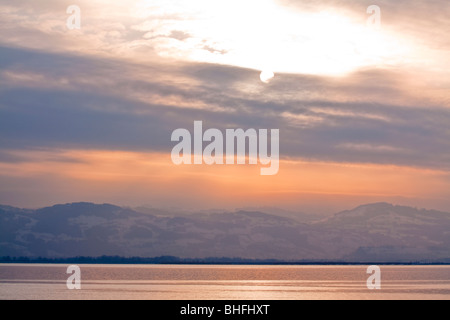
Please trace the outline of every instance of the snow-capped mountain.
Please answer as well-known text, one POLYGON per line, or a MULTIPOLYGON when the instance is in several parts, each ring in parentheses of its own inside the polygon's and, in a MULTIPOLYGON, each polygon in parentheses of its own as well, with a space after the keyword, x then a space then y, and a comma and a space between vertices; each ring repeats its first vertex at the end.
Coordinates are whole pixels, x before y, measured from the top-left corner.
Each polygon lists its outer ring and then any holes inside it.
POLYGON ((175 256, 182 258, 233 257, 255 259, 351 261, 357 262, 372 261, 404 262, 409 261, 442 261, 450 258, 450 213, 422 210, 381 203, 361 206, 352 210, 341 212, 329 218, 314 222, 302 223, 295 219, 256 211, 242 211, 227 213, 180 215, 156 215, 150 210, 144 213, 107 204, 74 203, 35 210, 26 210, 0 205, 0 256, 61 257, 116 255, 125 257, 138 256, 142 257, 175 256))

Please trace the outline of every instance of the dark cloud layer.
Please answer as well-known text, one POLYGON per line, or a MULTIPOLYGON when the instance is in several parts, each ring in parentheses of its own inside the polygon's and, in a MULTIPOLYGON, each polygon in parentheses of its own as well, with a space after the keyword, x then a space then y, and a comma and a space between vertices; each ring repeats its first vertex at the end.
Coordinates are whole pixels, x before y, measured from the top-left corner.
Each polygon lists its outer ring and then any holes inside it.
POLYGON ((258 82, 258 73, 252 70, 210 64, 192 63, 165 65, 149 62, 145 67, 114 60, 108 60, 1 47, 0 52, 0 149, 57 148, 86 148, 169 152, 173 146, 170 140, 171 132, 180 127, 191 129, 195 120, 204 120, 204 127, 229 128, 278 128, 281 132, 281 157, 298 157, 324 161, 361 162, 420 166, 444 169, 449 169, 450 149, 450 110, 441 105, 426 104, 426 100, 411 103, 412 99, 406 99, 389 71, 366 71, 338 81, 319 76, 279 75, 269 86, 258 82), (398 103, 400 97, 404 104, 398 103))

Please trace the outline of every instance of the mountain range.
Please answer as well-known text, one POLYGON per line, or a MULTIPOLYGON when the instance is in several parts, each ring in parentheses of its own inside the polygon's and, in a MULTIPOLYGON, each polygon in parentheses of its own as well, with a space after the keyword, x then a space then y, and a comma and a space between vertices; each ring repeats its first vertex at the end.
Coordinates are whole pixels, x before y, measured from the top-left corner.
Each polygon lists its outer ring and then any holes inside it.
POLYGON ((37 257, 58 258, 84 256, 95 257, 104 256, 143 257, 173 256, 181 258, 196 258, 219 257, 255 259, 273 259, 288 261, 404 262, 450 262, 450 213, 379 203, 365 205, 318 220, 298 217, 290 217, 284 212, 279 215, 273 212, 247 211, 180 214, 170 214, 160 210, 124 208, 108 204, 73 203, 32 210, 0 205, 0 256, 19 257, 37 257))

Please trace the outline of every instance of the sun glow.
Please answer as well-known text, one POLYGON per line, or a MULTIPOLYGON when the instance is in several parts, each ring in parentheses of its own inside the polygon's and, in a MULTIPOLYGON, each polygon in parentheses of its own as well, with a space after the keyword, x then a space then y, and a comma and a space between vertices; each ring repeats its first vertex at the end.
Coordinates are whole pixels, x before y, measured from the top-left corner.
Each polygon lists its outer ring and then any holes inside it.
POLYGON ((276 73, 296 73, 330 75, 346 74, 362 67, 390 65, 402 62, 410 47, 385 31, 370 29, 365 23, 368 14, 362 11, 360 17, 347 17, 335 12, 302 12, 278 5, 273 0, 233 0, 225 1, 203 0, 184 1, 180 0, 147 0, 139 3, 135 12, 146 21, 135 27, 141 31, 147 31, 146 38, 152 40, 159 55, 169 57, 194 61, 224 64, 260 70, 270 70, 276 73))

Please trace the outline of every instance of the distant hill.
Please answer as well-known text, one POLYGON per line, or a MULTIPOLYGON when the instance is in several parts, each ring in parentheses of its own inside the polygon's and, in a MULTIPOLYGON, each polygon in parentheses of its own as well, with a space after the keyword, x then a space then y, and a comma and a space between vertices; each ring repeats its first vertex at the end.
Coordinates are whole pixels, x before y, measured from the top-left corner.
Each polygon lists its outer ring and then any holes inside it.
POLYGON ((26 210, 0 205, 0 256, 20 257, 18 256, 56 258, 82 256, 96 257, 101 256, 146 257, 173 256, 183 258, 196 258, 219 257, 251 259, 273 259, 289 261, 314 260, 361 262, 380 262, 443 261, 450 258, 450 213, 422 210, 383 203, 370 204, 336 214, 323 220, 303 223, 298 219, 256 211, 242 211, 227 213, 180 215, 152 214, 152 211, 141 212, 108 204, 74 203, 33 210, 26 210))

